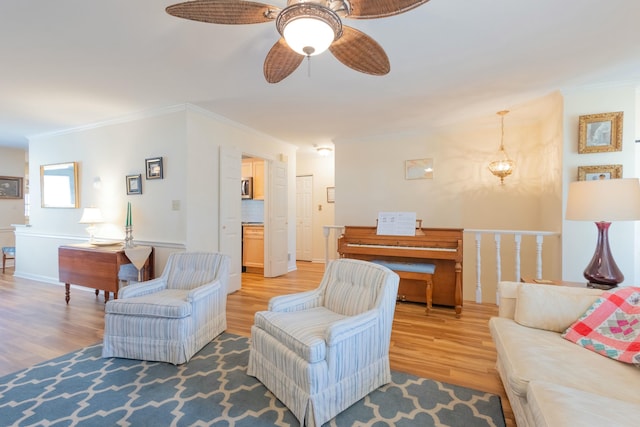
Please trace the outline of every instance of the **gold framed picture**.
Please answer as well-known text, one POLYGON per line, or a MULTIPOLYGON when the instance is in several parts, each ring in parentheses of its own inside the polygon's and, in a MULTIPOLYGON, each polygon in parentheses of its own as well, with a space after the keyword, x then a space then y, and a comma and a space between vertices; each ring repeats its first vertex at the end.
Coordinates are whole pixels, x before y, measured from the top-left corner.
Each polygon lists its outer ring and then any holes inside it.
POLYGON ((606 113, 587 115, 579 117, 579 143, 578 150, 579 154, 590 153, 622 151, 622 134, 623 112, 614 112, 612 113, 606 113))
POLYGON ((582 166, 578 167, 578 180, 581 181, 589 180, 612 179, 617 179, 622 178, 622 165, 601 165, 597 166, 582 166))

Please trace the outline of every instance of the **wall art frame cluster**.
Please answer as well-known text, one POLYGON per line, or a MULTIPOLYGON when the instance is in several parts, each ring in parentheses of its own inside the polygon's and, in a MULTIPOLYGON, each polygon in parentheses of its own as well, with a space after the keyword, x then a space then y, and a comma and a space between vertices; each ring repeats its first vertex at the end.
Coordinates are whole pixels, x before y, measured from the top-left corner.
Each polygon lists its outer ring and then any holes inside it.
MULTIPOLYGON (((161 156, 145 158, 145 176, 146 180, 164 179, 164 174, 163 157, 161 156)), ((138 174, 125 175, 126 193, 128 195, 140 195, 143 193, 142 184, 142 173, 138 174)))

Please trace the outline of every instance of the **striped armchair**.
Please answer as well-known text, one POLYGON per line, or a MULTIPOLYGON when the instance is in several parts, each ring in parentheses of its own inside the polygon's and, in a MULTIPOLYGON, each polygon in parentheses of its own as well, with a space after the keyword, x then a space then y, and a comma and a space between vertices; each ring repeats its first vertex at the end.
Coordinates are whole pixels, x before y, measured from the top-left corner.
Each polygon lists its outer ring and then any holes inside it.
POLYGON ((127 286, 120 290, 118 299, 108 301, 105 307, 105 323, 102 356, 158 361, 180 364, 187 362, 197 352, 226 329, 226 304, 229 273, 229 256, 215 253, 171 253, 161 277, 156 279, 127 286))
POLYGON ((397 274, 382 266, 354 259, 340 259, 330 262, 319 287, 312 291, 275 297, 269 301, 268 311, 257 311, 251 333, 251 343, 248 373, 261 381, 295 415, 302 425, 320 426, 377 388, 391 381, 388 353, 399 278, 397 274))

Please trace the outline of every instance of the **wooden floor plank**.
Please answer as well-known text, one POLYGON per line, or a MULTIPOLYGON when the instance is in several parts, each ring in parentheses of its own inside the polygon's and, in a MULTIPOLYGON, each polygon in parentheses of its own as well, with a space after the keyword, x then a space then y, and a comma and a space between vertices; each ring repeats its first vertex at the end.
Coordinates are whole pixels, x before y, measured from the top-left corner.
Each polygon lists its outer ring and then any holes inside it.
MULTIPOLYGON (((440 381, 501 395, 507 426, 515 426, 513 414, 495 367, 496 352, 487 325, 489 318, 497 314, 497 306, 465 301, 462 318, 457 320, 451 308, 435 307, 429 316, 425 316, 423 304, 401 303, 397 304, 391 340, 390 357, 392 369, 440 381)), ((66 305, 64 299, 64 287, 13 277, 13 268, 7 268, 6 274, 0 274, 0 376, 67 353, 102 340, 104 324, 104 301, 89 290, 73 289, 70 304, 66 305)), ((266 278, 254 273, 243 273, 241 290, 229 295, 227 306, 228 332, 249 337, 255 312, 266 309, 268 301, 272 296, 315 289, 323 276, 324 264, 299 262, 297 270, 276 278, 266 278)))

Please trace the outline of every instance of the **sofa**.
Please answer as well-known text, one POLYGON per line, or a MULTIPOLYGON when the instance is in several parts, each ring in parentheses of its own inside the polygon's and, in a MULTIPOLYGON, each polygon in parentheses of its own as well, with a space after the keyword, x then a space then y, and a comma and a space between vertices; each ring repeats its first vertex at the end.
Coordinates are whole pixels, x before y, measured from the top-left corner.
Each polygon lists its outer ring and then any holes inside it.
POLYGON ((488 322, 497 353, 497 368, 519 427, 534 426, 640 426, 640 367, 609 358, 564 338, 563 333, 589 312, 605 291, 588 288, 509 282, 500 282, 498 286, 499 298, 499 314, 488 322))

